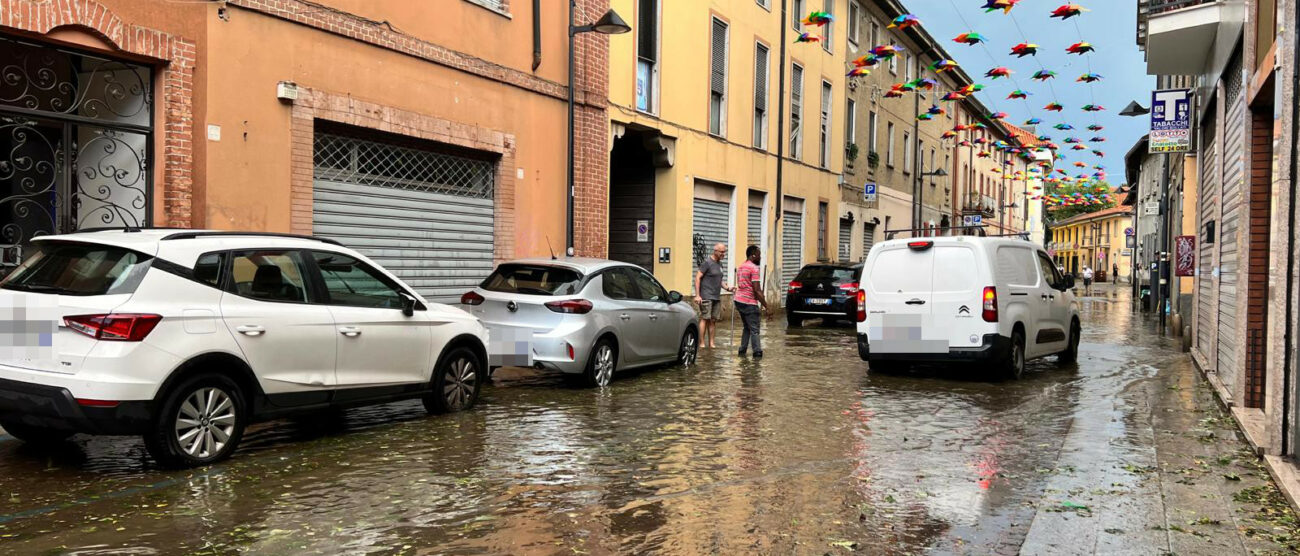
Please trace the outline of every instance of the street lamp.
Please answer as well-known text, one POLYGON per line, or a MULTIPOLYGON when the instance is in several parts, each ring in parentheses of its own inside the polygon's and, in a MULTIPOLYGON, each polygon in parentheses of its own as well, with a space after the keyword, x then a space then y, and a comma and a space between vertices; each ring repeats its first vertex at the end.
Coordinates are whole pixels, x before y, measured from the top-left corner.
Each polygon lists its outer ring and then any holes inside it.
POLYGON ((1120 116, 1133 117, 1149 114, 1150 110, 1142 106, 1135 101, 1131 101, 1119 114, 1120 116))
MULTIPOLYGON (((1161 328, 1163 329, 1166 323, 1166 309, 1171 288, 1167 285, 1170 230, 1169 191, 1169 153, 1162 153, 1161 184, 1159 202, 1159 215, 1161 219, 1159 231, 1159 239, 1160 251, 1157 255, 1157 263, 1156 275, 1151 281, 1161 328)), ((1150 110, 1133 101, 1119 114, 1129 117, 1135 117, 1149 114, 1150 110)), ((1136 237, 1136 227, 1140 220, 1140 211, 1135 211, 1134 221, 1136 237)), ((1134 279, 1135 295, 1137 286, 1134 279)))
POLYGON ((580 26, 575 24, 576 0, 570 0, 568 43, 568 93, 567 106, 568 112, 567 131, 567 172, 566 183, 567 187, 566 202, 566 255, 574 256, 574 181, 575 165, 574 142, 574 113, 575 109, 574 96, 574 69, 575 61, 574 48, 575 36, 582 33, 593 32, 609 35, 629 33, 632 28, 611 8, 594 23, 580 26))
MULTIPOLYGON (((915 229, 919 229, 923 211, 923 202, 924 188, 919 186, 920 183, 924 181, 924 177, 945 177, 949 174, 941 167, 931 172, 924 172, 924 160, 920 159, 918 162, 919 171, 916 179, 918 186, 915 189, 916 196, 914 198, 915 207, 914 212, 915 222, 913 226, 915 234, 915 229)), ((933 180, 931 184, 933 187, 933 180)))

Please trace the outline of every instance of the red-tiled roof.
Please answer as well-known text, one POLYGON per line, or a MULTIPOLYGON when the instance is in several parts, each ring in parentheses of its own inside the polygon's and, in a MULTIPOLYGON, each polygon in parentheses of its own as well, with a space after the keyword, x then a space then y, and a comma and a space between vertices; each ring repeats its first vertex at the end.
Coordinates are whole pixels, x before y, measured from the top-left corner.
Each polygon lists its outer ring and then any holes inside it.
POLYGON ((1037 136, 1032 133, 1017 126, 1004 122, 1002 123, 1010 131, 1013 138, 1022 145, 1031 147, 1038 146, 1045 146, 1045 143, 1038 141, 1037 136))

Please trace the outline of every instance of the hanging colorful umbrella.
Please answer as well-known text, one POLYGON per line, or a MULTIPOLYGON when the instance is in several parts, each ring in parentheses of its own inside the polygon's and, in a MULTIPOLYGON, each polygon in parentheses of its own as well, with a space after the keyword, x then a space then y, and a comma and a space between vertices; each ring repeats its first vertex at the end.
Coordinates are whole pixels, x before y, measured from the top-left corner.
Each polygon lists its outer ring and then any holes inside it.
POLYGON ((988 143, 988 139, 984 137, 979 137, 974 140, 974 143, 979 145, 983 145, 988 143))
POLYGON ((1018 89, 1013 91, 1008 95, 1007 99, 1026 99, 1032 93, 1022 90, 1018 89))
POLYGON ((1047 135, 1040 135, 1036 137, 1036 140, 1040 142, 1048 142, 1053 141, 1051 137, 1047 135))
POLYGON ((1064 141, 1065 143, 1070 144, 1074 144, 1082 142, 1077 138, 1073 137, 1067 137, 1064 141))
POLYGON ((1004 112, 997 112, 989 115, 989 118, 995 120, 1003 120, 1009 115, 1004 112))
POLYGON ((1082 162, 1073 162, 1074 166, 1082 168, 1087 166, 1086 165, 1086 164, 1082 162))
POLYGON ((1065 50, 1069 53, 1081 55, 1088 52, 1094 52, 1095 48, 1090 43, 1084 42, 1080 42, 1072 45, 1065 50))
POLYGON ((957 132, 950 130, 946 130, 941 135, 941 139, 948 139, 957 137, 957 132))
POLYGON ((925 78, 919 78, 908 82, 903 86, 904 90, 912 91, 921 89, 928 90, 932 90, 937 84, 937 82, 931 79, 925 78))
POLYGON ((813 43, 820 42, 821 37, 807 32, 803 32, 797 37, 795 41, 797 43, 813 43))
POLYGON ((1009 68, 1003 67, 996 67, 986 72, 985 77, 988 77, 992 79, 996 79, 1002 77, 1009 77, 1013 72, 1009 68))
POLYGON ((958 143, 958 146, 964 147, 968 147, 972 146, 972 143, 968 140, 963 140, 958 143))
POLYGON ((918 115, 916 119, 920 121, 927 121, 932 120, 934 116, 928 113, 923 113, 918 115))
POLYGON ((960 100, 966 98, 966 95, 963 95, 957 92, 949 92, 944 95, 940 100, 947 101, 955 101, 960 100))
POLYGON ((823 26, 832 22, 834 18, 832 14, 821 11, 814 11, 800 21, 804 25, 823 26))
POLYGON ((978 159, 979 158, 989 158, 991 157, 990 153, 989 153, 985 151, 982 151, 977 154, 978 159))
POLYGON ((1027 43, 1021 43, 1012 47, 1011 54, 1021 58, 1032 55, 1036 55, 1039 47, 1037 44, 1027 43))
POLYGON ((1058 130, 1073 130, 1074 128, 1073 126, 1067 123, 1060 123, 1062 124, 1057 124, 1053 127, 1058 130))
POLYGON ((886 27, 890 29, 905 29, 909 27, 921 25, 921 21, 914 15, 910 14, 905 14, 897 17, 886 27))
POLYGON ((855 67, 846 74, 849 77, 857 77, 870 75, 871 71, 865 67, 855 67))
POLYGON ((1038 118, 1031 118, 1025 121, 1023 125, 1029 126, 1033 126, 1041 124, 1042 120, 1038 118))
POLYGON ((930 67, 930 68, 937 73, 941 73, 946 71, 950 71, 960 66, 955 61, 946 59, 934 62, 930 67))
POLYGON ((1092 124, 1087 127, 1088 130, 1093 131, 1100 131, 1104 129, 1104 127, 1096 124, 1092 124))
POLYGON ((1076 4, 1065 4, 1055 9, 1052 13, 1050 17, 1055 18, 1061 18, 1063 21, 1075 16, 1081 15, 1082 12, 1089 11, 1076 4))
POLYGON ((879 63, 880 59, 873 54, 867 54, 853 60, 852 59, 852 64, 857 67, 871 67, 876 65, 879 63))
POLYGON ((1033 79, 1038 80, 1045 80, 1053 78, 1057 75, 1055 72, 1048 70, 1044 70, 1037 71, 1032 77, 1033 79))
POLYGON ((1104 111, 1105 109, 1102 105, 1088 104, 1084 106, 1081 109, 1087 112, 1095 112, 1104 111))
POLYGON ((982 8, 988 13, 1001 9, 1006 14, 1010 12, 1021 0, 986 0, 985 4, 982 8))
POLYGON ((927 112, 932 115, 944 115, 947 113, 945 109, 937 105, 932 105, 927 112))
POLYGON ((1056 102, 1052 102, 1045 106, 1044 109, 1050 111, 1060 112, 1064 110, 1064 106, 1056 102))
POLYGON ((980 84, 973 84, 962 87, 959 92, 967 96, 984 89, 984 85, 980 84))
POLYGON ((897 89, 891 89, 885 92, 884 98, 900 98, 904 96, 904 91, 897 89))
POLYGON ((879 60, 885 60, 893 57, 905 50, 904 47, 896 45, 882 45, 872 48, 869 52, 879 60))
POLYGON ((964 33, 953 39, 956 42, 971 45, 979 44, 988 40, 985 37, 979 33, 975 32, 967 32, 969 33, 964 33))
POLYGON ((1078 82, 1093 83, 1101 80, 1104 78, 1100 74, 1092 73, 1087 73, 1080 76, 1076 81, 1078 82))
POLYGON ((1105 157, 1105 153, 1102 151, 1098 150, 1094 150, 1093 149, 1092 154, 1099 157, 1105 157))
POLYGON ((1081 144, 1076 144, 1071 148, 1074 150, 1087 150, 1087 147, 1081 144))
POLYGON ((1099 143, 1104 142, 1107 140, 1103 137, 1099 136, 1095 136, 1090 139, 1090 142, 1099 143))

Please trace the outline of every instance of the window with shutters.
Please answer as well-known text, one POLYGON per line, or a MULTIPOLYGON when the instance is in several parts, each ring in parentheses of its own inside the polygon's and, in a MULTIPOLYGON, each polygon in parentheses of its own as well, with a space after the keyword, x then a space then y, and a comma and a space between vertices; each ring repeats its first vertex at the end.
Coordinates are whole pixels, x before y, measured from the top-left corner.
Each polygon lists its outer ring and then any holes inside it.
POLYGON ((880 36, 880 25, 872 18, 870 25, 870 40, 867 48, 872 48, 881 44, 879 42, 880 36))
POLYGON ((709 123, 709 132, 714 135, 726 136, 726 102, 728 27, 726 23, 716 18, 712 18, 709 123))
POLYGON ((918 141, 918 148, 917 152, 920 159, 917 161, 920 165, 919 172, 924 173, 929 171, 933 171, 933 167, 928 169, 924 167, 925 161, 924 159, 925 145, 924 141, 918 141))
POLYGON ((898 64, 899 58, 903 55, 896 55, 889 58, 889 70, 892 75, 898 75, 898 64))
POLYGON ((827 222, 828 214, 828 204, 825 202, 819 202, 818 209, 818 260, 827 260, 828 226, 827 222))
POLYGON ((792 67, 791 77, 790 110, 790 156, 795 159, 801 159, 802 133, 801 123, 802 117, 803 67, 796 63, 792 67))
POLYGON ((820 166, 823 168, 829 168, 830 164, 830 128, 832 104, 832 85, 828 82, 822 80, 821 95, 820 119, 819 126, 820 166))
POLYGON ((659 0, 638 0, 637 11, 637 56, 636 79, 636 109, 651 114, 657 113, 659 88, 659 70, 657 61, 659 56, 659 23, 660 19, 659 0))
POLYGON ((855 48, 859 43, 861 8, 856 0, 850 0, 848 11, 848 19, 847 23, 848 29, 848 40, 855 48))
POLYGON ((912 164, 911 139, 910 132, 904 131, 902 135, 903 145, 903 156, 902 161, 904 173, 910 173, 912 164))
POLYGON ((878 133, 878 125, 877 114, 874 110, 869 113, 868 126, 868 153, 878 153, 878 141, 877 137, 878 133))
POLYGON ((801 20, 804 16, 804 12, 805 2, 802 0, 792 0, 791 5, 791 22, 792 26, 795 31, 801 31, 801 20))
POLYGON ((768 95, 770 79, 769 75, 770 53, 769 47, 761 43, 757 43, 755 51, 754 84, 753 146, 760 149, 767 149, 766 139, 768 134, 768 95))
POLYGON ((888 167, 893 168, 895 165, 895 159, 894 155, 895 149, 895 126, 893 122, 887 122, 887 131, 886 162, 888 167))
MULTIPOLYGON (((822 27, 823 36, 821 42, 823 49, 827 52, 832 52, 833 48, 833 40, 834 24, 827 24, 822 27)), ((833 8, 836 0, 824 0, 824 12, 833 16, 833 8)))
POLYGON ((857 139, 856 134, 856 101, 850 97, 846 103, 846 107, 845 120, 846 124, 845 131, 845 147, 852 143, 856 143, 857 139))

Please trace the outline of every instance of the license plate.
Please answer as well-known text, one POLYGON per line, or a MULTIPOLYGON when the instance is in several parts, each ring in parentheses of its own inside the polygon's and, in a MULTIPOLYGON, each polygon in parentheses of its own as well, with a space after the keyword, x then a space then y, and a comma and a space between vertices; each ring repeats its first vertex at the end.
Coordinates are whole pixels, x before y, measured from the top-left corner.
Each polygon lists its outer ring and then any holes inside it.
POLYGON ((808 305, 818 305, 825 306, 831 304, 831 300, 827 298, 809 298, 804 301, 808 305))
POLYGON ((532 329, 520 329, 505 327, 489 329, 489 365, 494 366, 512 366, 527 367, 533 364, 532 354, 533 334, 532 329))

